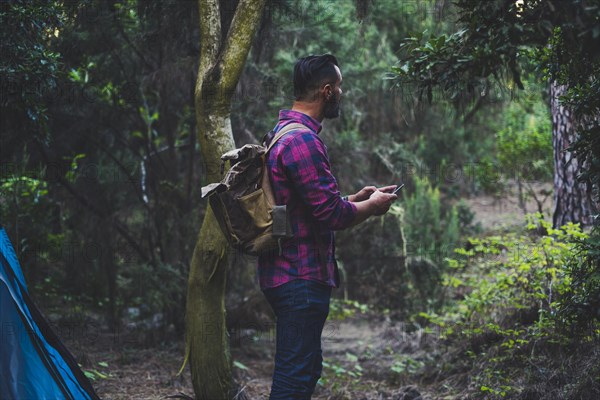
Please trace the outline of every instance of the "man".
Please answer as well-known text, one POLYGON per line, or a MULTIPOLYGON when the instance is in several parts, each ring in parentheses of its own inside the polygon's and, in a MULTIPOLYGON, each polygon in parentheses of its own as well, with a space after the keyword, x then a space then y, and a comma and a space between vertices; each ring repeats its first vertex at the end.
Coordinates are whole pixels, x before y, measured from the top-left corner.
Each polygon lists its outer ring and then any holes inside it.
POLYGON ((370 216, 385 214, 397 196, 391 193, 395 186, 381 188, 367 187, 345 199, 340 195, 335 177, 331 173, 326 147, 318 136, 323 118, 338 118, 341 94, 342 75, 335 57, 327 54, 319 56, 310 56, 299 60, 294 68, 293 80, 295 100, 291 110, 280 110, 279 121, 268 140, 289 123, 302 123, 306 128, 290 130, 271 149, 266 163, 277 205, 287 205, 288 214, 294 237, 283 242, 280 251, 261 255, 258 260, 258 271, 260 286, 277 317, 275 366, 270 400, 310 399, 322 370, 321 334, 329 311, 331 289, 339 285, 338 271, 334 252, 335 248, 333 231, 347 228, 363 221, 370 216))

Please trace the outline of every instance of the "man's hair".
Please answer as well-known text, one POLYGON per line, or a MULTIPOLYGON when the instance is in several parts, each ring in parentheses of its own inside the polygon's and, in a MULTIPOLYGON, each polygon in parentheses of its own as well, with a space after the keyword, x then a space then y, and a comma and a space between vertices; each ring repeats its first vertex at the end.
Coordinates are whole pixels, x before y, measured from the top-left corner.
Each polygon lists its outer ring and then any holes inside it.
POLYGON ((338 76, 334 66, 339 66, 336 58, 330 54, 324 54, 317 56, 313 55, 302 58, 298 60, 294 67, 293 76, 294 94, 295 100, 306 100, 309 95, 316 89, 327 83, 333 84, 337 81, 338 76))

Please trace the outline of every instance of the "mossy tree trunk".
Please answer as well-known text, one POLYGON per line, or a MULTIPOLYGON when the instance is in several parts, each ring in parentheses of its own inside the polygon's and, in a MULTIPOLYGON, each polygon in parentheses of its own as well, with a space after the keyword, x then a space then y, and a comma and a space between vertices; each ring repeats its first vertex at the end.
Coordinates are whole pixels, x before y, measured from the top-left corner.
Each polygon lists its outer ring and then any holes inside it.
MULTIPOLYGON (((199 70, 195 90, 195 105, 198 136, 204 163, 207 167, 207 182, 216 182, 222 178, 219 167, 221 154, 234 148, 230 117, 231 99, 244 65, 265 4, 265 0, 240 0, 233 16, 226 36, 222 30, 219 0, 199 0, 201 50, 199 70)), ((228 337, 226 330, 224 302, 228 246, 209 207, 206 213, 192 257, 188 285, 186 312, 186 356, 190 364, 194 390, 197 399, 231 399, 232 379, 228 337)))

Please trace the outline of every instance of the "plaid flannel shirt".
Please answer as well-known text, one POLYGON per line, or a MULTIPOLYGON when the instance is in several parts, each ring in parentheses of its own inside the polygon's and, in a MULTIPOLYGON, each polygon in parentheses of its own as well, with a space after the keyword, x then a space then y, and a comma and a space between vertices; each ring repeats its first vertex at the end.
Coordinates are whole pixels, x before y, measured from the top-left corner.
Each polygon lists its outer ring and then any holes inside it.
POLYGON ((334 231, 349 227, 353 222, 357 208, 351 203, 343 199, 338 189, 337 182, 331 172, 326 146, 318 135, 322 127, 319 122, 302 113, 289 110, 281 110, 279 116, 279 122, 274 129, 275 134, 289 123, 300 123, 309 128, 293 130, 285 134, 272 148, 267 159, 267 167, 277 205, 287 205, 288 214, 294 236, 282 242, 281 251, 269 252, 258 257, 258 276, 261 289, 273 288, 296 279, 312 280, 334 287, 339 287, 339 278, 335 254, 334 231))

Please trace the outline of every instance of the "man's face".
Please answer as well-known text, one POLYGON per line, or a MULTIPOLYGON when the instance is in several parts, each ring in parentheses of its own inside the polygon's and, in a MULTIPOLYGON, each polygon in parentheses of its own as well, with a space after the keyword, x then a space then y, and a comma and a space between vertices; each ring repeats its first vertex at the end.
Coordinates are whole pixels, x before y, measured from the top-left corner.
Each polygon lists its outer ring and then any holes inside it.
POLYGON ((337 66, 334 66, 338 76, 337 81, 332 86, 332 91, 330 95, 326 98, 323 111, 324 118, 331 119, 339 117, 340 113, 340 104, 342 91, 341 87, 342 81, 342 77, 341 72, 337 66))

